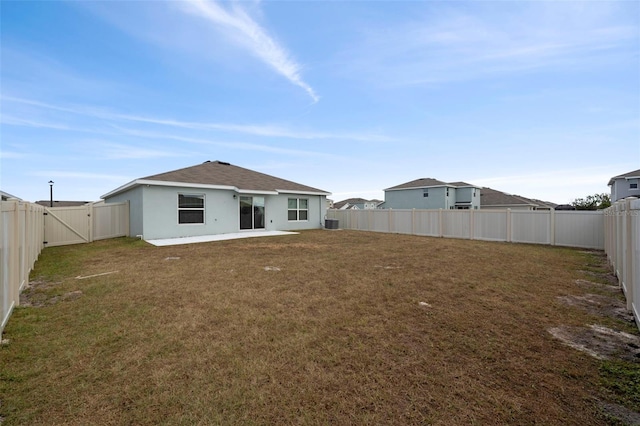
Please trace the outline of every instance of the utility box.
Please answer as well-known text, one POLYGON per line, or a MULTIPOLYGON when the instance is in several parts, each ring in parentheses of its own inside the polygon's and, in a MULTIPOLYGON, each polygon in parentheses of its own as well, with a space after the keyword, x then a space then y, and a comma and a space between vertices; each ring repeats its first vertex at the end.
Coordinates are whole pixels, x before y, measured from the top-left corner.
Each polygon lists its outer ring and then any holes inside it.
POLYGON ((336 230, 339 228, 339 220, 337 219, 325 219, 325 229, 336 230))

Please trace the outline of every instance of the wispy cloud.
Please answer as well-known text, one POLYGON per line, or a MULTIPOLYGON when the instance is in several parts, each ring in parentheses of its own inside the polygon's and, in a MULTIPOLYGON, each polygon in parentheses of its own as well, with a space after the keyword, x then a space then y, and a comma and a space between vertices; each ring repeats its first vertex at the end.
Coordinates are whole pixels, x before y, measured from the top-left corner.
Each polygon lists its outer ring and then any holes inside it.
POLYGON ((24 158, 28 155, 22 153, 10 151, 0 150, 0 159, 17 159, 24 158))
POLYGON ((314 102, 318 102, 319 98, 312 87, 303 80, 300 72, 301 67, 282 46, 273 39, 262 26, 252 19, 238 3, 232 3, 230 7, 226 8, 214 1, 204 0, 188 0, 185 4, 190 6, 182 10, 188 11, 230 32, 230 35, 254 55, 259 58, 295 85, 304 89, 314 102))
POLYGON ((231 149, 264 152, 303 157, 320 157, 330 159, 335 159, 336 155, 327 154, 318 152, 294 149, 283 148, 266 145, 240 142, 230 142, 218 141, 209 139, 183 136, 164 133, 144 131, 119 127, 115 127, 123 133, 132 136, 156 139, 164 139, 203 145, 216 146, 231 149))
POLYGON ((35 176, 51 178, 67 178, 80 179, 101 180, 106 180, 116 182, 121 182, 124 180, 130 179, 129 177, 119 176, 111 174, 92 173, 86 172, 72 172, 56 170, 41 170, 30 173, 30 175, 35 176))
POLYGON ((177 151, 142 147, 130 145, 111 143, 102 143, 98 145, 98 150, 102 149, 105 158, 110 159, 142 159, 165 158, 183 157, 191 155, 183 150, 179 152, 177 151))
POLYGON ((40 121, 29 119, 17 118, 3 113, 0 117, 0 124, 26 127, 43 128, 58 130, 63 130, 67 131, 72 129, 69 126, 62 124, 40 121))
MULTIPOLYGON (((390 137, 374 133, 361 133, 355 132, 343 133, 303 131, 276 125, 246 124, 197 122, 151 117, 132 114, 123 114, 102 109, 83 106, 61 106, 34 100, 8 96, 1 96, 2 100, 30 105, 41 108, 111 121, 123 121, 144 123, 193 130, 204 130, 246 134, 255 136, 276 137, 313 140, 342 139, 365 142, 390 142, 396 140, 390 137)), ((5 124, 27 126, 56 128, 78 131, 90 131, 86 129, 73 128, 65 125, 11 117, 4 122, 5 124)))
POLYGON ((365 28, 361 41, 343 53, 347 64, 346 69, 360 78, 368 74, 379 83, 389 86, 434 85, 454 81, 461 81, 511 73, 550 69, 583 69, 587 63, 592 69, 609 60, 630 56, 620 53, 637 48, 637 28, 631 20, 611 20, 609 15, 617 13, 610 2, 535 2, 509 4, 497 10, 491 3, 478 3, 456 7, 456 3, 420 17, 416 16, 397 25, 373 29, 365 28))

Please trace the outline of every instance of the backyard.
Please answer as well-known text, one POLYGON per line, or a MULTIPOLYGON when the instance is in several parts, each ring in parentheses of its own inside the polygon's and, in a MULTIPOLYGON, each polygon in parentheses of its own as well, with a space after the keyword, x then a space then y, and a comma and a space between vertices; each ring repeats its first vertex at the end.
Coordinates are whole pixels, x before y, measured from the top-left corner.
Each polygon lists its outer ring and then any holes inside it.
POLYGON ((614 291, 602 252, 545 246, 434 238, 369 232, 315 230, 293 235, 163 247, 154 247, 137 239, 125 238, 44 249, 31 276, 31 283, 5 329, 0 354, 0 413, 2 426, 18 424, 185 424, 623 424, 632 421, 640 403, 640 367, 633 343, 616 347, 599 358, 571 347, 556 336, 584 333, 594 324, 637 336, 637 327, 617 308, 622 296, 614 291))

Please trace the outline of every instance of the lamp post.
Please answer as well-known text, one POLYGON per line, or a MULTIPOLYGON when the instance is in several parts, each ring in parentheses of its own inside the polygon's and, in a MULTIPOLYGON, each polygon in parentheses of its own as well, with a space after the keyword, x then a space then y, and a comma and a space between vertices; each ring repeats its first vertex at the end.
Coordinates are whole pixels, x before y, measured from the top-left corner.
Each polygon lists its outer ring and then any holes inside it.
POLYGON ((51 180, 48 182, 50 186, 50 207, 53 207, 53 186, 54 182, 51 180))

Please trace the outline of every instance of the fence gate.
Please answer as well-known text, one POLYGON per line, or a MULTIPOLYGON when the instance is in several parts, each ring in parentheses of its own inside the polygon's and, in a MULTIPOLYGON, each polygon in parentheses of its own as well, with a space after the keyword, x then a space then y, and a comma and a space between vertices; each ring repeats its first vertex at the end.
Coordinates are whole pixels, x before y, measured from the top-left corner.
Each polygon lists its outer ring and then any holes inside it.
POLYGON ((91 234, 91 212, 89 204, 81 206, 45 208, 45 219, 44 240, 46 243, 46 247, 50 247, 71 244, 84 243, 92 241, 91 234))
POLYGON ((93 203, 71 207, 61 207, 45 208, 44 233, 44 239, 47 247, 91 242, 98 240, 125 236, 129 234, 129 201, 119 203, 99 204, 93 203))

